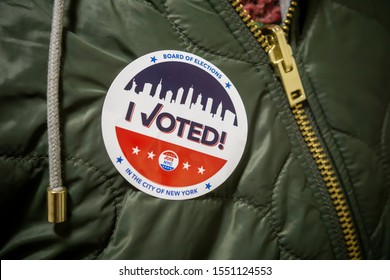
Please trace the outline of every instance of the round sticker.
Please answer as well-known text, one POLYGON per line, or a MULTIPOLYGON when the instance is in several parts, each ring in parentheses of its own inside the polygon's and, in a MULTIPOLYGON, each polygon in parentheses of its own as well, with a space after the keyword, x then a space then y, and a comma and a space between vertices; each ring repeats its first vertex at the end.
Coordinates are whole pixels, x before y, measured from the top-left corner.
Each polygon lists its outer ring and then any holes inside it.
POLYGON ((194 198, 205 194, 217 188, 232 174, 242 156, 247 138, 247 118, 242 101, 234 85, 223 72, 207 60, 190 53, 171 50, 165 50, 147 54, 135 60, 122 70, 114 80, 105 98, 102 114, 102 130, 104 142, 108 153, 115 167, 126 180, 138 189, 153 196, 165 199, 178 200, 194 198))
POLYGON ((178 157, 176 153, 172 151, 165 151, 160 155, 159 160, 159 162, 162 169, 166 171, 171 171, 175 169, 178 165, 179 159, 178 161, 178 157))

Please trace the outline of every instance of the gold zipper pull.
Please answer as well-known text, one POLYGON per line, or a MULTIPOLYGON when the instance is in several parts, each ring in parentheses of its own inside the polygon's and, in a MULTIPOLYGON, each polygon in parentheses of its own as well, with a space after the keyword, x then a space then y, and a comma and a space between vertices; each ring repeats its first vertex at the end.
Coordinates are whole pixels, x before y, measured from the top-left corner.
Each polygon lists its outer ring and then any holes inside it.
POLYGON ((302 84, 296 64, 294 57, 292 55, 292 51, 291 47, 287 42, 283 29, 277 25, 268 25, 261 29, 267 45, 265 49, 274 68, 282 83, 290 105, 292 107, 293 107, 307 99, 302 84))

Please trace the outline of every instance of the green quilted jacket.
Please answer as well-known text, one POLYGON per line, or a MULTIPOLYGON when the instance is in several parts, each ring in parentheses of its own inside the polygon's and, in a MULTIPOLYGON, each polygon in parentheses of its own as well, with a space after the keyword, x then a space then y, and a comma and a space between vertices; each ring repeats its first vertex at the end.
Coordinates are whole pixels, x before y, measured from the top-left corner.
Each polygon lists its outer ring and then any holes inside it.
POLYGON ((283 77, 271 63, 269 56, 272 38, 257 34, 258 30, 237 1, 219 0, 197 0, 65 1, 60 82, 60 119, 63 185, 67 188, 67 221, 54 224, 47 222, 47 190, 49 182, 46 90, 48 57, 53 5, 51 1, 1 0, 0 7, 0 218, 1 225, 0 254, 2 259, 347 259, 351 258, 390 259, 390 70, 390 33, 389 0, 302 0, 294 10, 288 32, 288 39, 307 98, 291 105, 284 89, 283 77), (162 50, 176 50, 193 54, 210 62, 226 74, 239 93, 247 116, 248 134, 242 157, 232 173, 217 189, 189 200, 167 200, 152 196, 134 187, 119 173, 108 154, 103 140, 101 124, 103 104, 110 86, 120 71, 130 63, 146 54, 162 50))

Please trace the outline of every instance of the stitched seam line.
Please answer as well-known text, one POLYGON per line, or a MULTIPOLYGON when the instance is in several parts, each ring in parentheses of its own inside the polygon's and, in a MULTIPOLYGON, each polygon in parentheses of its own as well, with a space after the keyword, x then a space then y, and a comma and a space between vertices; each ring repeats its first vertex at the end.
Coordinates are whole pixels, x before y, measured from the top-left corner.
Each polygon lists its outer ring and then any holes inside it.
POLYGON ((74 157, 68 157, 65 159, 74 163, 74 166, 80 165, 90 169, 95 172, 98 176, 100 178, 109 186, 110 195, 113 200, 114 208, 114 216, 112 220, 110 233, 108 235, 106 243, 103 247, 96 251, 93 255, 93 259, 100 257, 103 252, 108 246, 113 237, 118 219, 119 215, 119 209, 118 205, 120 201, 119 200, 119 196, 112 180, 111 180, 100 170, 91 163, 82 159, 74 157))
MULTIPOLYGON (((386 144, 386 129, 390 124, 389 125, 390 119, 390 103, 389 101, 387 108, 387 110, 385 116, 384 121, 381 132, 382 136, 381 138, 380 153, 380 157, 384 166, 384 170, 387 178, 387 182, 388 190, 390 187, 390 165, 389 158, 385 155, 387 154, 385 153, 390 151, 386 151, 385 142, 386 144)), ((388 191, 388 196, 387 201, 389 201, 390 195, 390 191, 388 191)))
POLYGON ((236 203, 246 207, 248 209, 263 215, 264 216, 267 209, 266 207, 256 205, 242 197, 232 196, 225 196, 215 195, 211 193, 207 195, 206 196, 195 199, 195 201, 204 201, 208 200, 223 201, 231 201, 234 203, 236 203))
MULTIPOLYGON (((237 37, 236 34, 237 31, 244 32, 248 34, 247 38, 252 50, 256 50, 262 58, 257 64, 253 63, 251 60, 245 61, 254 66, 258 64, 261 66, 269 65, 267 57, 265 51, 261 48, 259 44, 249 30, 245 25, 242 20, 232 9, 231 4, 226 8, 226 12, 227 12, 230 19, 235 22, 239 30, 232 30, 230 26, 226 22, 226 18, 219 13, 211 2, 210 0, 206 0, 210 5, 219 16, 221 20, 225 23, 225 25, 242 48, 245 52, 248 50, 237 37)), ((221 0, 223 5, 227 3, 226 0, 221 0)))
POLYGON ((281 180, 283 172, 285 171, 287 167, 287 163, 289 160, 292 154, 290 152, 283 165, 273 185, 272 195, 271 197, 270 218, 271 227, 273 231, 277 238, 277 242, 279 247, 281 251, 283 251, 288 254, 287 255, 296 259, 301 259, 301 257, 292 249, 284 242, 284 238, 280 236, 281 230, 280 226, 278 225, 277 224, 277 220, 275 211, 276 205, 275 206, 276 198, 275 200, 276 194, 276 190, 281 180))
MULTIPOLYGON (((386 178, 386 185, 389 190, 390 186, 390 168, 388 160, 385 154, 385 131, 387 122, 385 121, 389 118, 390 114, 390 103, 389 101, 387 108, 385 116, 385 120, 382 127, 381 134, 381 142, 378 148, 374 148, 370 146, 364 141, 349 133, 335 128, 332 129, 335 130, 335 131, 353 139, 360 143, 361 143, 368 147, 370 151, 376 160, 382 165, 386 178), (378 155, 379 152, 379 157, 378 155)), ((375 231, 375 229, 374 229, 371 234, 369 234, 370 240, 375 231)), ((388 190, 387 195, 387 201, 390 196, 390 192, 388 190)), ((378 226, 380 222, 381 217, 378 221, 378 226)), ((386 203, 385 206, 386 208, 386 203)))
MULTIPOLYGON (((118 205, 119 203, 119 197, 116 192, 117 191, 113 185, 112 181, 100 170, 91 163, 82 159, 74 157, 66 157, 65 160, 70 163, 74 166, 81 166, 92 171, 93 173, 97 174, 98 178, 102 181, 109 187, 111 197, 113 198, 114 216, 113 221, 111 227, 111 233, 107 235, 106 239, 107 239, 106 245, 92 253, 93 258, 97 258, 104 250, 108 245, 113 235, 116 223, 118 219, 119 213, 118 205)), ((7 155, 1 155, 0 159, 7 160, 30 161, 34 161, 47 160, 47 155, 19 155, 15 156, 7 155)))
POLYGON ((165 1, 164 2, 164 6, 166 10, 167 15, 163 14, 172 27, 174 31, 182 41, 186 50, 189 51, 188 48, 191 45, 205 52, 209 53, 213 55, 238 61, 246 61, 247 63, 251 63, 250 62, 245 60, 244 57, 238 56, 232 56, 231 54, 223 53, 213 50, 209 49, 198 42, 191 38, 177 25, 169 18, 170 12, 169 13, 169 8, 167 4, 167 0, 165 1))
MULTIPOLYGON (((340 146, 340 145, 335 137, 334 130, 331 130, 331 134, 335 142, 335 144, 339 152, 344 165, 345 165, 345 170, 349 179, 349 180, 351 183, 351 187, 353 187, 353 183, 352 177, 349 169, 347 164, 346 166, 346 159, 344 153, 341 151, 340 146)), ((353 191, 354 199, 358 208, 357 211, 358 209, 359 213, 361 212, 361 207, 358 199, 357 198, 355 193, 353 191)), ((363 222, 362 228, 363 226, 366 235, 368 236, 368 232, 365 224, 363 222)), ((351 212, 353 213, 352 210, 351 208, 351 212)), ((359 215, 362 217, 362 215, 360 214, 359 215)))

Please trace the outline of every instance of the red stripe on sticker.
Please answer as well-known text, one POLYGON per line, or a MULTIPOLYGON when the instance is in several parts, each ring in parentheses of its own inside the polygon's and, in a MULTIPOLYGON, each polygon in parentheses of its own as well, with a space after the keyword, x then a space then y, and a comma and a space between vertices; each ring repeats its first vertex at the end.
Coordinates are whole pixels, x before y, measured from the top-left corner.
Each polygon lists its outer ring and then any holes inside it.
POLYGON ((134 169, 146 178, 156 183, 169 187, 186 187, 198 184, 212 177, 226 164, 226 160, 164 141, 128 130, 116 126, 116 134, 121 149, 126 159, 134 169))

